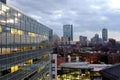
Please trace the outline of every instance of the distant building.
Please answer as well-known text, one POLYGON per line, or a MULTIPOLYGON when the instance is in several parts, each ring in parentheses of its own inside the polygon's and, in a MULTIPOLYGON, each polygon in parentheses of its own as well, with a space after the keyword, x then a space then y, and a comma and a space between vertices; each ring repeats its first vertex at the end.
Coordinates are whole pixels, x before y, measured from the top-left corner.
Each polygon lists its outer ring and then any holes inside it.
POLYGON ((108 38, 108 32, 106 28, 102 29, 102 36, 103 44, 107 42, 108 38))
POLYGON ((100 36, 98 34, 94 34, 96 35, 92 38, 91 39, 91 43, 94 45, 98 45, 102 43, 102 39, 98 37, 100 36))
POLYGON ((98 72, 101 70, 109 67, 113 65, 107 64, 91 64, 87 62, 69 62, 67 63, 62 63, 61 66, 61 77, 60 75, 61 79, 59 80, 67 80, 65 79, 70 80, 102 80, 102 75, 98 72))
POLYGON ((65 63, 66 61, 66 57, 59 57, 61 56, 57 57, 57 67, 59 67, 61 63, 65 63))
POLYGON ((55 34, 54 36, 53 34, 53 41, 55 46, 60 45, 61 44, 60 37, 59 36, 55 34))
POLYGON ((120 62, 120 55, 115 53, 112 53, 108 55, 108 63, 111 64, 115 64, 120 62))
POLYGON ((110 44, 108 45, 112 47, 116 45, 116 40, 111 38, 111 40, 110 38, 108 43, 110 44))
POLYGON ((85 36, 81 36, 79 37, 80 43, 82 46, 87 46, 87 37, 85 36))
POLYGON ((64 25, 63 28, 63 37, 68 37, 69 41, 73 41, 73 25, 67 24, 68 25, 64 25))
POLYGON ((61 37, 61 44, 63 44, 64 45, 69 43, 68 38, 69 37, 61 37))

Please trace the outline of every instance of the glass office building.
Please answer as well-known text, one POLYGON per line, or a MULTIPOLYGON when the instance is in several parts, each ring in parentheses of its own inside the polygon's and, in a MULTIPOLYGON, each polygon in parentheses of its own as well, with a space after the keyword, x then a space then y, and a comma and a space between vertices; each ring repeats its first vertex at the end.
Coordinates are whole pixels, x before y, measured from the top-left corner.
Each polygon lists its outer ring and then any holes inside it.
POLYGON ((73 41, 73 25, 67 24, 68 25, 63 25, 63 36, 68 38, 68 40, 73 41))
POLYGON ((50 72, 51 60, 50 52, 52 51, 50 41, 52 41, 52 29, 51 29, 40 23, 28 16, 21 12, 6 5, 0 2, 0 80, 40 80, 49 79, 50 72))

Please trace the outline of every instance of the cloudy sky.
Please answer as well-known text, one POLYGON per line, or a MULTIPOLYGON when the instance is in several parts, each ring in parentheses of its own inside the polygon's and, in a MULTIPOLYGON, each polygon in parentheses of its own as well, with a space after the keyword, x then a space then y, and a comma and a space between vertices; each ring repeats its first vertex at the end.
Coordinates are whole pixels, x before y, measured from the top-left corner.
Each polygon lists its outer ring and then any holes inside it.
POLYGON ((103 28, 107 28, 109 33, 109 38, 113 38, 119 40, 120 40, 120 0, 11 0, 10 5, 11 5, 21 10, 25 13, 36 19, 36 20, 49 27, 53 29, 54 33, 60 36, 64 35, 63 34, 63 25, 66 24, 73 24, 74 34, 74 40, 79 40, 79 35, 88 36, 88 38, 90 38, 94 36, 94 34, 98 33, 100 36, 101 38, 101 31, 103 28))

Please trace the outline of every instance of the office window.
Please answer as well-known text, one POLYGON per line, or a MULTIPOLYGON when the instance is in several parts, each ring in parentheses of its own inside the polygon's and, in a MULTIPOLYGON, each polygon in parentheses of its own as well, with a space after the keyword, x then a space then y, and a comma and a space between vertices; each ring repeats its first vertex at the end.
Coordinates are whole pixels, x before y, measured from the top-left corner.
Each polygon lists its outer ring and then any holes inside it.
POLYGON ((0 10, 2 10, 2 3, 0 3, 0 10))
POLYGON ((0 26, 0 44, 2 44, 2 30, 3 32, 2 26, 0 26))
POLYGON ((17 34, 17 29, 11 28, 11 34, 17 34))
POLYGON ((25 30, 25 25, 26 27, 25 22, 22 18, 21 20, 21 24, 20 22, 21 26, 21 29, 24 30, 25 30))
POLYGON ((9 14, 7 14, 7 21, 6 19, 7 26, 15 27, 14 26, 14 16, 13 16, 9 14))
POLYGON ((7 52, 8 55, 10 52, 10 48, 6 48, 7 52))
POLYGON ((7 41, 7 30, 5 26, 2 26, 2 30, 3 30, 1 34, 1 40, 2 38, 1 43, 2 44, 6 45, 7 41))
POLYGON ((5 12, 1 10, 0 11, 0 16, 5 16, 5 12))
POLYGON ((3 4, 2 5, 2 10, 6 12, 6 11, 10 9, 10 8, 6 6, 3 4))
POLYGON ((33 43, 34 37, 30 36, 30 43, 33 43))
POLYGON ((26 23, 26 31, 30 31, 29 32, 31 31, 31 27, 30 24, 32 23, 26 23))
POLYGON ((18 30, 17 33, 19 35, 24 35, 24 31, 20 30, 18 30))
POLYGON ((15 28, 20 29, 20 19, 17 17, 14 18, 15 22, 15 28))
POLYGON ((26 40, 25 35, 21 35, 21 44, 25 44, 26 42, 26 40))
POLYGON ((15 34, 15 42, 16 44, 20 44, 20 35, 15 34))
POLYGON ((0 32, 2 32, 2 27, 0 25, 0 32))
POLYGON ((39 43, 39 39, 37 34, 36 41, 36 43, 39 43))
POLYGON ((2 49, 0 47, 0 56, 2 53, 2 49))
POLYGON ((0 14, 0 23, 3 25, 7 24, 6 23, 6 17, 4 15, 0 14))
POLYGON ((20 18, 22 18, 22 14, 18 12, 17 16, 18 14, 18 18, 22 19, 20 18))
POLYGON ((6 27, 6 31, 7 29, 6 34, 7 38, 6 36, 7 40, 7 44, 10 44, 11 42, 11 32, 10 34, 11 29, 8 27, 6 27))
POLYGON ((31 41, 31 38, 30 40, 31 36, 26 35, 26 40, 29 45, 31 41))
POLYGON ((7 48, 2 48, 2 54, 7 54, 7 48))
POLYGON ((37 36, 35 36, 34 39, 34 43, 37 43, 37 36))

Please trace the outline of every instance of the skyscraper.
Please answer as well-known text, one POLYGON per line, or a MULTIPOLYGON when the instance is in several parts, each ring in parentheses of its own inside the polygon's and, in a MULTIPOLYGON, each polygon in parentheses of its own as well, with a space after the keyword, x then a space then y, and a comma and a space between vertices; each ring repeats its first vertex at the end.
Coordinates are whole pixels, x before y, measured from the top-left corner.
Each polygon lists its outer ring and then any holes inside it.
POLYGON ((95 34, 95 35, 92 39, 91 37, 91 41, 92 45, 98 45, 102 43, 102 39, 100 37, 99 39, 99 34, 95 34))
POLYGON ((73 41, 73 25, 67 24, 68 25, 64 25, 63 28, 63 36, 68 38, 69 41, 73 41))
POLYGON ((103 28, 102 31, 102 37, 103 43, 106 43, 108 39, 108 32, 106 28, 103 28))

